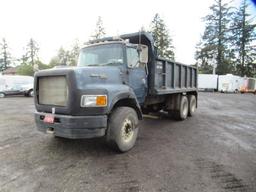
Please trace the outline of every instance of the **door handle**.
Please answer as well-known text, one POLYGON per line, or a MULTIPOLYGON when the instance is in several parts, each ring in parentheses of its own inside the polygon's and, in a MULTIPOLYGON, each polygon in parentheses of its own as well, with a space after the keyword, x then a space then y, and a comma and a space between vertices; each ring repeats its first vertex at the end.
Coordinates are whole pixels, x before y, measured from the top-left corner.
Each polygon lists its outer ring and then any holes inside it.
POLYGON ((146 82, 145 78, 142 78, 142 82, 145 86, 146 82))

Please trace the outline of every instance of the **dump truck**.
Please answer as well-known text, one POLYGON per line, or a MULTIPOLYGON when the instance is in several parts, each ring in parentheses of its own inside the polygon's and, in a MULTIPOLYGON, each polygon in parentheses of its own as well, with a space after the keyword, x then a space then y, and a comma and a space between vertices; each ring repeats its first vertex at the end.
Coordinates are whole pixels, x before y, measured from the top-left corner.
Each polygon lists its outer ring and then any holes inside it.
POLYGON ((151 34, 144 32, 127 34, 116 37, 109 37, 98 40, 90 41, 80 52, 77 66, 72 68, 68 67, 64 67, 39 71, 35 74, 34 91, 34 100, 36 109, 35 116, 35 120, 38 130, 46 133, 50 133, 57 137, 61 137, 73 139, 105 137, 106 143, 121 152, 125 152, 131 149, 135 144, 139 130, 139 122, 143 117, 143 113, 147 113, 161 111, 169 116, 178 120, 184 120, 189 116, 193 116, 197 107, 197 68, 189 65, 185 65, 174 61, 158 57, 158 51, 154 45, 154 41, 151 34))

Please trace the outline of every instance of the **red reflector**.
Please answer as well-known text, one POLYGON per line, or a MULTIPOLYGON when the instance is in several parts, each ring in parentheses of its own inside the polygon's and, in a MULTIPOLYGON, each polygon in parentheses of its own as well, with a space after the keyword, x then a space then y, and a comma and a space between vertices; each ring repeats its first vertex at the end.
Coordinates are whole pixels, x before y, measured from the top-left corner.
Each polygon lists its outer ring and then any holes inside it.
POLYGON ((43 121, 46 123, 50 123, 53 124, 54 122, 54 116, 52 115, 46 115, 43 121))

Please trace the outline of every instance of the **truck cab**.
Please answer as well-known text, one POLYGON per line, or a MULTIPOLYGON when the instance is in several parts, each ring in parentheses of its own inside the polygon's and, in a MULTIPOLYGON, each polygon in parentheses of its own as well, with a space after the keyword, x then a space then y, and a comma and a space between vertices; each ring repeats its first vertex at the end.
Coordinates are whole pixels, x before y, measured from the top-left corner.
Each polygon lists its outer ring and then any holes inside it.
POLYGON ((137 137, 139 128, 138 124, 142 117, 142 111, 149 111, 153 109, 163 110, 171 112, 177 112, 179 108, 183 109, 178 116, 182 119, 186 119, 187 115, 192 113, 196 106, 197 86, 195 75, 196 75, 196 69, 191 67, 184 66, 174 63, 169 63, 173 67, 172 72, 180 81, 180 88, 176 89, 177 85, 175 77, 168 85, 168 78, 166 73, 162 70, 168 70, 168 61, 156 57, 154 47, 153 39, 151 35, 147 33, 135 33, 133 34, 123 35, 122 38, 113 38, 113 37, 92 41, 80 51, 77 67, 69 68, 60 68, 40 71, 35 74, 35 81, 34 85, 36 110, 35 115, 35 119, 38 130, 46 133, 50 133, 57 137, 61 137, 73 139, 84 138, 105 137, 108 144, 121 152, 125 152, 131 149, 135 144, 137 137), (176 74, 176 67, 180 67, 180 74, 184 68, 186 75, 183 88, 183 77, 176 74), (183 95, 188 92, 188 96, 183 95), (189 108, 191 102, 193 106, 189 108))
MULTIPOLYGON (((78 61, 78 67, 94 67, 100 70, 100 68, 110 70, 114 68, 118 69, 118 75, 120 76, 120 80, 115 82, 121 84, 129 86, 133 91, 139 103, 143 103, 147 92, 147 72, 148 52, 147 54, 148 49, 146 45, 130 44, 129 42, 121 40, 121 41, 106 42, 93 44, 86 47, 81 50, 78 61)), ((94 79, 100 78, 111 79, 111 73, 108 77, 102 70, 102 73, 98 73, 96 72, 89 75, 94 77, 94 79)))

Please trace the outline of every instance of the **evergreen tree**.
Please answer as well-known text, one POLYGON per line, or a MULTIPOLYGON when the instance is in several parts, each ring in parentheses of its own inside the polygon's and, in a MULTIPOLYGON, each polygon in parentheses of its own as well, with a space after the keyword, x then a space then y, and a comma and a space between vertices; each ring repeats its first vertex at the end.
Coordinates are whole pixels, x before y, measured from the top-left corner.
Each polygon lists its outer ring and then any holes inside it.
POLYGON ((163 20, 163 18, 162 20, 157 12, 154 17, 151 23, 150 30, 153 36, 155 44, 155 48, 156 47, 158 52, 158 56, 161 57, 174 60, 174 47, 172 44, 172 40, 170 36, 169 37, 169 32, 163 20))
POLYGON ((68 62, 69 53, 68 49, 67 51, 62 47, 61 47, 58 52, 58 57, 61 65, 68 65, 68 62))
POLYGON ((57 55, 52 58, 49 64, 50 64, 51 68, 52 67, 59 65, 68 65, 68 63, 69 51, 66 51, 63 47, 59 47, 61 48, 59 49, 57 55))
POLYGON ((99 16, 97 21, 95 31, 93 35, 92 34, 92 39, 100 39, 104 37, 105 35, 105 30, 103 24, 103 22, 101 16, 99 16))
POLYGON ((243 0, 239 8, 235 13, 231 28, 232 32, 233 50, 236 57, 235 61, 236 67, 236 73, 239 75, 243 76, 245 75, 250 77, 251 76, 255 75, 253 73, 256 64, 252 62, 256 62, 256 49, 255 47, 256 33, 255 31, 256 25, 251 22, 253 18, 251 19, 250 20, 250 15, 248 12, 248 5, 245 0, 243 0))
POLYGON ((232 13, 228 3, 223 3, 223 0, 215 0, 215 3, 210 7, 211 13, 204 18, 206 25, 204 33, 202 37, 202 42, 200 45, 199 50, 196 54, 196 58, 199 66, 206 64, 201 62, 200 60, 208 61, 207 65, 217 65, 217 74, 224 74, 232 72, 232 63, 230 57, 234 56, 230 48, 230 32, 229 30, 232 13))
POLYGON ((3 38, 1 43, 0 44, 1 48, 0 46, 1 50, 0 55, 0 71, 2 71, 8 68, 11 63, 11 62, 10 58, 11 60, 10 54, 8 49, 9 49, 8 45, 5 38, 3 38))
POLYGON ((30 38, 29 42, 25 48, 24 49, 24 53, 20 59, 19 58, 20 64, 17 68, 17 74, 22 75, 29 75, 33 76, 34 72, 39 71, 37 70, 45 69, 49 68, 49 65, 47 65, 41 62, 38 57, 39 47, 37 43, 34 39, 30 38))
POLYGON ((205 47, 201 48, 202 44, 201 42, 197 45, 196 58, 196 64, 198 67, 199 73, 206 74, 210 74, 214 73, 213 68, 216 67, 211 64, 215 61, 213 61, 212 55, 208 54, 210 53, 208 49, 208 47, 205 47))
POLYGON ((79 55, 80 49, 79 41, 77 40, 76 39, 73 45, 71 51, 70 49, 69 60, 69 65, 72 66, 76 66, 77 64, 78 59, 79 55))
POLYGON ((38 55, 39 47, 37 43, 34 39, 31 38, 29 41, 29 43, 27 45, 26 52, 27 50, 25 57, 23 58, 27 58, 27 62, 33 66, 35 65, 36 61, 38 61, 38 55))
POLYGON ((70 50, 66 50, 62 47, 59 48, 57 55, 52 58, 49 64, 50 64, 51 68, 52 67, 59 65, 74 66, 78 65, 77 64, 78 58, 80 50, 79 40, 75 40, 75 42, 73 44, 71 49, 70 50))
POLYGON ((28 58, 26 55, 27 54, 23 54, 21 58, 18 60, 22 63, 20 64, 27 64, 28 58))

